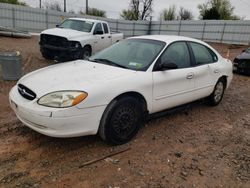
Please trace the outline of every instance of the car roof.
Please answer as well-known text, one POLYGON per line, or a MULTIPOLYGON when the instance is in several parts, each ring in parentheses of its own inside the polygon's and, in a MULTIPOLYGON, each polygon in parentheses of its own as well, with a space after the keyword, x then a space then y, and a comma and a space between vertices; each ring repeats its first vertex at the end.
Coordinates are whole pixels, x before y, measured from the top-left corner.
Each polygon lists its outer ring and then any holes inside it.
POLYGON ((156 40, 160 41, 165 42, 168 44, 176 41, 188 41, 197 42, 205 45, 209 45, 207 43, 203 42, 203 41, 188 37, 172 35, 143 35, 145 36, 140 36, 132 37, 130 38, 141 39, 145 39, 156 40))
POLYGON ((97 22, 102 22, 107 23, 107 22, 100 20, 91 19, 81 18, 67 18, 73 20, 87 21, 96 23, 97 22))

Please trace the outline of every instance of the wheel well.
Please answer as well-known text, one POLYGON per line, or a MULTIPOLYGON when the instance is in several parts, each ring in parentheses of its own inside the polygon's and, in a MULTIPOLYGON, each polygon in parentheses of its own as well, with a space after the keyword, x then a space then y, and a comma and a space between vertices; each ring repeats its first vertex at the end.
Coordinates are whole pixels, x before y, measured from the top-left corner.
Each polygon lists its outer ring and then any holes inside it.
POLYGON ((143 111, 147 113, 148 113, 147 103, 144 97, 144 96, 137 92, 126 92, 128 93, 124 93, 116 97, 115 99, 118 100, 124 97, 129 97, 127 96, 132 97, 138 99, 140 103, 141 103, 143 107, 143 111))
POLYGON ((227 76, 223 75, 223 76, 219 78, 222 79, 224 82, 224 86, 227 87, 227 76))
POLYGON ((83 47, 84 48, 86 47, 89 48, 92 54, 92 49, 91 45, 88 44, 83 47))

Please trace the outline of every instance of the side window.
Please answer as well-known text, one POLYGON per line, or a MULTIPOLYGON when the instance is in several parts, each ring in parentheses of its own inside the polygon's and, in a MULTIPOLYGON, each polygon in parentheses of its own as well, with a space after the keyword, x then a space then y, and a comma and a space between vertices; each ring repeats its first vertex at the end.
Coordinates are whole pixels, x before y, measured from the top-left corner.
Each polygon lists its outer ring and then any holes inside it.
POLYGON ((165 62, 174 63, 179 67, 177 68, 183 68, 190 67, 190 64, 191 66, 189 51, 186 42, 176 42, 172 44, 170 44, 170 45, 162 55, 160 58, 161 62, 165 62))
POLYGON ((97 23, 94 31, 94 34, 103 34, 103 31, 101 23, 97 23))
POLYGON ((104 33, 109 33, 108 27, 106 23, 103 23, 104 33))
POLYGON ((196 60, 196 64, 200 65, 212 63, 216 62, 218 59, 216 55, 217 54, 215 54, 205 46, 202 45, 197 43, 190 43, 191 48, 192 48, 195 59, 196 60))

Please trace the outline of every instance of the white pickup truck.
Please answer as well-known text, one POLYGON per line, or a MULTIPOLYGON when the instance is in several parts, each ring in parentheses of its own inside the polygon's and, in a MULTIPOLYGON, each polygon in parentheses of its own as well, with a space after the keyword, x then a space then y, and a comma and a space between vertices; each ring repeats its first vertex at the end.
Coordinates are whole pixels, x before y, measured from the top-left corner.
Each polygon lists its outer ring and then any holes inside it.
POLYGON ((99 51, 123 39, 123 33, 111 33, 110 29, 107 22, 98 20, 78 18, 70 18, 65 20, 59 25, 58 24, 56 28, 48 29, 42 32, 40 36, 40 50, 44 58, 49 59, 54 59, 62 61, 72 60, 79 59, 87 59, 90 55, 99 51))

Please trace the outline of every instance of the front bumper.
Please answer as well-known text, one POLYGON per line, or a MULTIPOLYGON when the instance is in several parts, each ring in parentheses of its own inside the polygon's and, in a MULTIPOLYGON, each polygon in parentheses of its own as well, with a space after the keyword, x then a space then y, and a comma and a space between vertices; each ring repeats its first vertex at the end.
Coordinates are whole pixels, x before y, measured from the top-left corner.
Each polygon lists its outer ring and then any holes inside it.
POLYGON ((59 109, 61 108, 54 108, 44 107, 37 104, 37 98, 33 102, 23 98, 18 92, 16 85, 10 92, 9 96, 11 108, 12 108, 20 121, 30 128, 40 133, 48 136, 57 137, 73 137, 89 135, 93 135, 97 133, 102 115, 106 107, 107 106, 101 106, 88 108, 84 109, 80 109, 75 106, 74 107, 59 109))
POLYGON ((241 74, 250 75, 250 63, 248 62, 249 63, 245 63, 239 62, 241 63, 235 62, 233 64, 233 72, 241 74))
POLYGON ((50 54, 53 54, 54 59, 57 60, 63 60, 67 61, 78 59, 82 50, 82 48, 75 48, 67 47, 69 48, 64 47, 60 47, 49 45, 41 45, 40 43, 40 51, 43 52, 50 52, 50 54))

